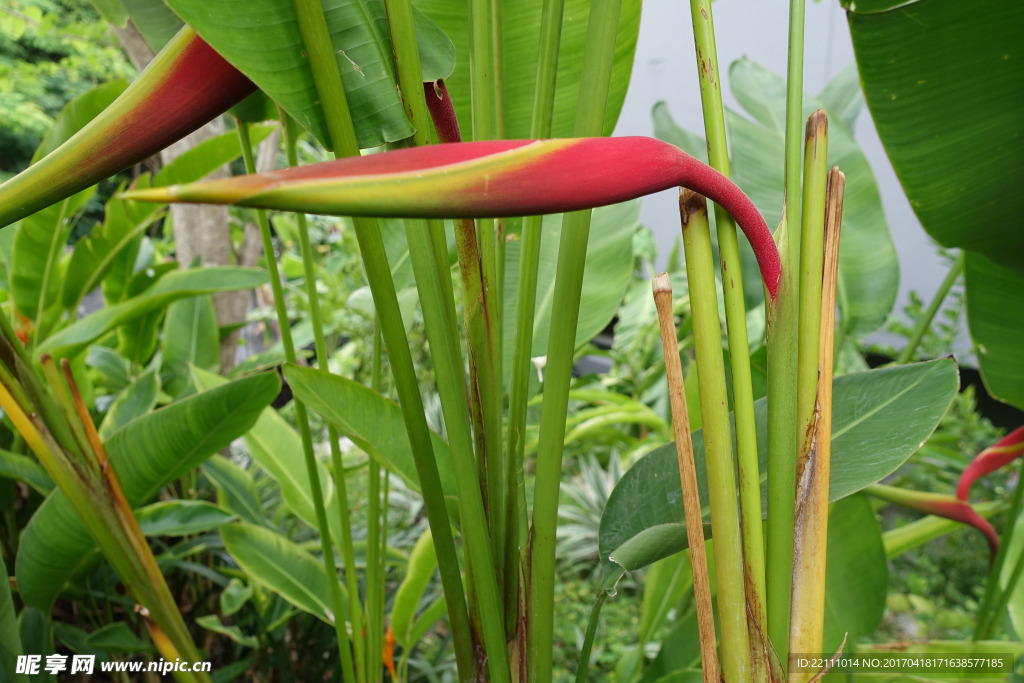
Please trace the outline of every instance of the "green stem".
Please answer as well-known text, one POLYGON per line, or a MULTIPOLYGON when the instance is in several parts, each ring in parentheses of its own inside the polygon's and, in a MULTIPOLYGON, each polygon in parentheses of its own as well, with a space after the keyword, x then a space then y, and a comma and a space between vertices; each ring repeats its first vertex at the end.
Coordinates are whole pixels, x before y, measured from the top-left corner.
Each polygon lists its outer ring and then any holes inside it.
MULTIPOLYGON (((800 232, 802 224, 801 217, 801 152, 803 147, 801 132, 804 119, 802 113, 804 45, 804 30, 805 0, 790 0, 788 64, 787 75, 786 134, 785 147, 785 211, 791 231, 791 250, 797 249, 801 243, 800 232)), ((794 289, 799 290, 799 273, 794 271, 794 289)))
MULTIPOLYGON (((470 45, 470 78, 472 113, 472 139, 477 141, 488 140, 494 137, 492 105, 495 87, 501 86, 492 79, 492 56, 499 48, 491 42, 491 0, 469 0, 470 45)), ((485 450, 481 455, 481 475, 486 493, 486 506, 491 527, 492 553, 496 559, 503 557, 505 548, 505 499, 501 433, 501 399, 499 382, 497 396, 481 396, 485 450)), ((477 220, 484 302, 483 310, 487 317, 487 325, 492 330, 500 330, 498 262, 498 245, 496 225, 493 219, 477 220)), ((496 379, 501 377, 501 344, 492 344, 486 363, 490 370, 496 371, 496 379)), ((500 571, 504 573, 504 563, 500 563, 500 571)))
MULTIPOLYGON (((389 360, 420 480, 422 494, 438 557, 438 563, 451 623, 455 652, 461 680, 471 680, 474 669, 472 637, 456 552, 422 402, 395 290, 381 236, 374 220, 356 218, 353 223, 389 360)), ((337 156, 354 156, 360 153, 321 4, 315 0, 293 0, 304 45, 308 54, 318 94, 328 120, 328 130, 337 156)), ((408 59, 418 58, 418 52, 402 51, 408 59)), ((432 246, 423 252, 432 256, 432 246)), ((439 293, 435 302, 441 302, 439 293)))
MULTIPOLYGON (((342 548, 343 569, 346 581, 350 619, 353 626, 352 638, 356 659, 356 669, 361 681, 365 681, 367 675, 365 650, 362 633, 363 617, 360 601, 348 503, 347 486, 341 452, 338 432, 334 426, 328 425, 328 432, 334 481, 338 494, 338 505, 342 548)), ((318 368, 329 374, 329 357, 323 327, 317 284, 317 275, 306 215, 300 212, 297 217, 300 252, 303 263, 305 284, 314 336, 314 344, 318 368)), ((285 134, 287 164, 292 167, 298 166, 295 136, 285 134)), ((372 578, 367 574, 367 586, 372 578)), ((287 118, 282 122, 287 127, 287 118)))
POLYGON ((607 592, 602 587, 599 591, 591 610, 587 628, 580 655, 579 663, 576 676, 576 683, 585 683, 588 679, 588 672, 593 643, 595 638, 601 610, 604 603, 607 597, 607 592))
MULTIPOLYGON (((553 651, 553 618, 556 530, 566 416, 585 261, 592 212, 587 210, 564 215, 558 255, 551 316, 552 326, 547 352, 547 362, 536 469, 530 568, 528 619, 528 680, 532 683, 551 680, 553 651)), ((600 136, 603 131, 621 4, 621 0, 602 0, 591 3, 584 54, 575 130, 577 136, 600 136)))
POLYGON ((786 123, 784 224, 779 242, 782 270, 777 297, 769 312, 768 351, 769 381, 768 385, 769 421, 768 468, 769 501, 766 572, 769 640, 784 662, 788 652, 793 555, 793 532, 798 446, 796 393, 797 389, 799 260, 795 251, 800 245, 801 217, 801 143, 805 0, 790 0, 786 123))
POLYGON ((720 635, 722 676, 727 681, 744 681, 753 680, 747 621, 740 521, 736 498, 736 484, 724 365, 721 349, 721 339, 710 233, 705 197, 684 189, 680 198, 680 212, 683 223, 683 242, 690 297, 706 460, 711 517, 714 539, 716 585, 720 635))
MULTIPOLYGON (((973 640, 981 640, 986 638, 993 622, 997 619, 999 612, 992 609, 993 605, 996 601, 996 596, 1003 592, 1001 585, 1001 575, 1015 527, 1024 506, 1024 487, 1018 479, 1018 484, 1012 497, 1008 516, 1000 538, 1000 544, 986 580, 984 594, 978 610, 976 628, 973 636, 973 640)), ((1013 586, 1008 586, 1005 592, 1011 591, 1013 586)), ((1024 464, 1022 464, 1022 475, 1024 475, 1024 464)))
MULTIPOLYGON (((366 661, 375 673, 368 675, 368 680, 374 683, 379 679, 384 633, 383 615, 378 612, 378 605, 382 603, 386 573, 386 552, 386 546, 381 546, 382 531, 380 519, 381 494, 380 487, 381 469, 380 464, 376 459, 371 457, 368 464, 368 516, 366 578, 366 602, 367 628, 366 661)), ((382 382, 382 344, 376 323, 373 332, 371 382, 371 388, 380 394, 382 382)))
MULTIPOLYGON (((324 567, 331 593, 336 635, 342 660, 343 674, 351 680, 357 681, 344 616, 346 611, 338 580, 333 548, 306 408, 300 400, 294 398, 297 420, 313 501, 323 558, 324 567)), ((270 227, 265 210, 254 210, 259 229, 273 295, 275 309, 286 360, 295 363, 296 357, 280 274, 276 260, 270 227)), ((250 174, 256 172, 247 123, 235 120, 246 170, 250 174)), ((353 623, 353 629, 357 629, 359 624, 353 623)), ((351 599, 358 600, 358 593, 351 599)))
POLYGON ((916 350, 946 298, 953 285, 963 270, 965 256, 965 252, 961 251, 951 266, 947 274, 926 310, 918 320, 906 345, 901 352, 895 362, 899 365, 909 363, 913 358, 916 350))
MULTIPOLYGON (((506 468, 508 523, 505 553, 506 595, 506 629, 510 635, 517 627, 516 612, 518 601, 513 576, 518 576, 520 557, 528 542, 528 519, 523 465, 527 406, 532 365, 531 361, 541 237, 542 216, 529 216, 523 219, 520 255, 518 270, 513 351, 508 420, 508 442, 506 468)), ((553 116, 553 107, 564 0, 543 0, 539 55, 530 138, 550 138, 553 116)))
POLYGON ((1012 596, 1018 582, 1024 572, 1024 552, 1021 552, 1018 556, 1013 569, 1007 581, 1006 585, 1001 592, 999 599, 992 611, 987 625, 984 631, 982 639, 989 640, 994 636, 996 628, 1000 622, 999 618, 1007 607, 1009 601, 1012 596))
MULTIPOLYGON (((886 531, 882 534, 883 542, 887 558, 892 559, 912 549, 939 537, 962 528, 963 524, 958 521, 933 515, 929 515, 903 525, 897 528, 886 531)), ((989 519, 994 515, 1007 509, 1008 505, 1005 501, 992 501, 973 506, 975 511, 984 518, 989 519)))
MULTIPOLYGON (((766 632, 764 548, 760 479, 744 295, 736 226, 730 215, 719 206, 715 204, 715 217, 720 254, 734 400, 745 582, 750 611, 758 633, 766 632)), ((726 132, 712 11, 711 0, 690 0, 691 18, 694 30, 705 127, 711 166, 728 177, 730 173, 726 132)), ((759 658, 754 660, 753 665, 757 671, 759 658)))

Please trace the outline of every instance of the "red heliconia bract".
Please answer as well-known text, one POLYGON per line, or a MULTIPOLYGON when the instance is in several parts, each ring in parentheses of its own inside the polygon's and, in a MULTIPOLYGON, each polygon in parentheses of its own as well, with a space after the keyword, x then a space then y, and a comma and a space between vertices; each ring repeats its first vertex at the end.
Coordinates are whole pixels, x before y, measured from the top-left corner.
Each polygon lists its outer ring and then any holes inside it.
POLYGON ((770 230, 752 201, 730 179, 671 144, 645 137, 505 140, 445 144, 350 158, 255 175, 125 193, 124 197, 143 201, 233 204, 269 209, 336 215, 430 218, 492 218, 561 213, 614 204, 677 186, 687 187, 718 203, 732 215, 751 244, 769 295, 775 298, 781 269, 780 257, 770 230))
POLYGON ((57 149, 29 168, 0 186, 0 228, 74 194, 152 155, 197 129, 256 91, 256 86, 220 56, 187 25, 173 38, 117 100, 57 149))
POLYGON ((985 449, 975 457, 972 461, 964 470, 958 483, 956 496, 961 500, 966 502, 970 488, 976 480, 1006 465, 1024 454, 1024 425, 1004 437, 995 444, 985 449))

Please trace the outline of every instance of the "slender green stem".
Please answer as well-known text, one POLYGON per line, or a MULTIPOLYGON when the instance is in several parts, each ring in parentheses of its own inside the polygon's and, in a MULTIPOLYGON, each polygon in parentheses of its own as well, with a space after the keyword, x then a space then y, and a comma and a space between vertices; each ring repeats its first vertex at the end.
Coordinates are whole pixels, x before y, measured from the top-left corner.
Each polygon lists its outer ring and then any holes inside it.
MULTIPOLYGON (((366 601, 367 629, 366 660, 373 672, 367 677, 373 683, 379 679, 384 633, 383 615, 378 610, 378 605, 382 603, 386 573, 386 546, 381 541, 383 535, 380 518, 381 496, 380 486, 381 472, 380 462, 371 457, 368 464, 368 519, 366 575, 366 601)), ((379 326, 375 324, 373 332, 371 378, 371 388, 379 393, 382 387, 382 344, 379 332, 379 326)))
POLYGON ((988 640, 992 638, 1000 621, 1000 617, 1006 609, 1016 587, 1024 571, 1024 550, 1018 554, 1018 555, 1012 571, 1007 579, 1006 584, 1001 590, 999 598, 991 612, 989 618, 982 635, 982 640, 988 640))
MULTIPOLYGON (((999 613, 992 609, 998 595, 1005 590, 1001 586, 1001 575, 1015 527, 1024 506, 1024 487, 1019 479, 1011 501, 1007 522, 1002 531, 999 548, 993 561, 986 581, 983 597, 978 609, 976 628, 973 636, 973 640, 981 640, 986 638, 991 627, 990 622, 995 621, 999 613)), ((1013 586, 1008 586, 1005 592, 1011 591, 1013 586)), ((1024 474, 1024 464, 1022 464, 1022 474, 1024 474)))
POLYGON ((961 251, 956 258, 928 307, 918 320, 905 346, 896 360, 895 364, 905 364, 911 361, 924 335, 930 327, 935 316, 941 307, 953 285, 962 272, 965 258, 965 252, 961 251))
MULTIPOLYGON (((363 617, 360 601, 348 503, 347 486, 340 447, 339 434, 334 426, 328 425, 328 432, 334 481, 337 492, 343 566, 348 594, 348 603, 353 632, 352 638, 356 659, 356 669, 359 680, 366 681, 367 672, 365 667, 366 655, 362 634, 363 617)), ((309 306, 309 313, 314 335, 314 344, 318 367, 325 372, 329 372, 329 357, 323 327, 317 284, 317 276, 306 214, 298 213, 297 218, 300 252, 303 263, 305 284, 309 306)), ((285 134, 287 163, 293 167, 298 165, 297 153, 294 136, 285 134)), ((367 586, 372 577, 367 573, 367 586)), ((283 125, 288 125, 286 117, 283 125)))
MULTIPOLYGON (((929 515, 903 525, 897 528, 886 531, 882 534, 883 543, 887 558, 892 559, 912 549, 955 530, 962 528, 962 523, 958 521, 933 515, 929 515)), ((1007 509, 1009 504, 1005 501, 992 501, 972 506, 980 516, 987 519, 1007 509)), ((978 624, 982 612, 978 612, 978 624)))
MULTIPOLYGON (((803 146, 801 132, 804 119, 802 111, 803 101, 804 26, 805 8, 805 0, 790 0, 788 64, 787 75, 786 136, 785 145, 785 211, 791 231, 791 249, 796 250, 801 243, 800 232, 802 224, 801 213, 801 154, 803 146)), ((799 290, 799 272, 794 272, 794 289, 799 290)))
POLYGON ((752 670, 747 621, 742 547, 731 434, 713 262, 713 256, 705 197, 684 189, 680 197, 680 212, 683 223, 683 242, 691 306, 705 450, 712 526, 714 534, 716 584, 721 650, 721 670, 725 681, 752 681, 752 670))
MULTIPOLYGON (((470 44, 470 76, 473 140, 488 140, 494 138, 494 129, 492 105, 495 86, 501 87, 493 81, 492 55, 500 48, 492 43, 490 0, 469 0, 470 44)), ((501 401, 500 382, 498 396, 481 396, 485 452, 481 453, 480 472, 486 493, 486 505, 491 527, 492 552, 496 559, 503 557, 505 548, 505 499, 501 433, 501 401)), ((500 330, 498 247, 496 224, 492 219, 477 220, 484 302, 483 311, 487 317, 487 325, 493 330, 500 330)), ((501 378, 501 344, 492 344, 487 364, 501 378)), ((503 574, 505 564, 499 561, 503 574)))
MULTIPOLYGON (((760 480, 744 295, 739 248, 735 223, 726 211, 716 204, 715 215, 720 255, 733 387, 741 513, 741 526, 747 598, 757 633, 765 633, 766 627, 764 545, 760 480)), ((711 0, 691 0, 690 6, 696 46, 698 70, 710 165, 728 177, 730 173, 726 132, 712 11, 711 0)), ((753 665, 758 673, 760 658, 755 658, 753 665)))
MULTIPOLYGON (((438 562, 451 622, 456 656, 461 678, 469 681, 473 672, 473 647, 458 561, 418 384, 383 243, 375 221, 366 219, 354 219, 353 223, 393 374, 420 481, 424 502, 438 557, 438 562)), ((327 118, 328 131, 337 156, 359 155, 358 144, 321 4, 316 0, 293 0, 304 46, 308 55, 318 95, 327 118)))
MULTIPOLYGON (((508 524, 505 553, 506 595, 506 629, 510 635, 517 627, 516 613, 518 598, 513 576, 517 576, 521 551, 525 549, 528 541, 528 521, 523 470, 526 414, 532 365, 531 361, 541 236, 542 216, 529 216, 523 220, 516 300, 515 326, 508 420, 508 441, 506 469, 508 524)), ((531 138, 548 138, 551 133, 558 56, 564 0, 543 0, 539 56, 531 128, 531 138)))
MULTIPOLYGON (((294 398, 298 426, 308 475, 320 539, 325 573, 328 578, 334 612, 334 622, 344 674, 350 680, 357 681, 345 621, 345 607, 337 574, 332 543, 312 439, 306 407, 300 400, 294 398)), ((259 228, 273 294, 275 310, 286 360, 295 363, 296 357, 280 274, 278 270, 272 237, 266 211, 254 210, 256 221, 259 228)), ((255 173, 255 166, 247 123, 236 119, 236 124, 245 167, 248 173, 255 173)), ((359 628, 359 624, 353 623, 353 629, 359 628)), ((351 598, 358 601, 358 593, 351 598)))
POLYGON ((768 524, 766 574, 769 641, 784 662, 788 652, 793 553, 793 532, 798 442, 796 393, 797 387, 799 261, 796 252, 800 243, 801 219, 801 141, 805 0, 790 0, 785 155, 785 194, 784 223, 779 243, 783 271, 776 300, 769 311, 768 352, 769 383, 768 390, 769 415, 768 450, 769 519, 768 524))
POLYGON ((607 598, 607 592, 602 587, 596 597, 589 616, 588 624, 580 654, 579 663, 576 676, 576 683, 585 683, 588 679, 588 672, 592 649, 599 621, 600 612, 604 603, 607 598))
MULTIPOLYGON (((566 414, 591 214, 589 209, 564 216, 558 255, 551 319, 553 323, 547 351, 547 361, 537 460, 530 562, 530 586, 528 617, 528 680, 532 683, 552 680, 554 582, 555 578, 555 545, 566 414)), ((577 136, 602 135, 622 0, 600 0, 591 4, 584 54, 575 130, 577 136)))

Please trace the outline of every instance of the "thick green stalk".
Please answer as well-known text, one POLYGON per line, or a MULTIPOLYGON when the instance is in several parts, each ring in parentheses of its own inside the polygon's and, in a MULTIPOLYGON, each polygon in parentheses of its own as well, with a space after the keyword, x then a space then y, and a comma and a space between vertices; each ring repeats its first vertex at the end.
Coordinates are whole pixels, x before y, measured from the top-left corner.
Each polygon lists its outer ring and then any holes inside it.
MULTIPOLYGON (((1010 593, 1013 589, 1012 584, 1004 591, 1001 585, 1001 577, 1003 568, 1017 521, 1020 517, 1024 501, 1024 487, 1019 479, 1011 501, 1007 520, 1001 534, 999 548, 990 568, 986 582, 982 600, 979 606, 976 621, 976 628, 972 638, 976 641, 986 639, 994 623, 999 617, 1000 611, 993 610, 993 606, 997 601, 997 597, 1003 593, 1010 593)), ((1022 474, 1024 474, 1024 464, 1022 464, 1022 474)))
POLYGON ((800 267, 797 395, 798 433, 801 449, 800 463, 806 458, 813 426, 818 380, 818 362, 821 310, 822 276, 824 249, 824 223, 826 200, 827 168, 827 117, 824 111, 819 109, 807 120, 804 171, 800 267))
MULTIPOLYGON (((468 615, 455 547, 417 380, 383 243, 375 221, 356 218, 353 222, 388 356, 419 476, 422 494, 438 557, 438 563, 451 623, 456 656, 461 680, 470 680, 473 674, 473 650, 468 615)), ((327 116, 328 130, 337 156, 352 156, 360 153, 321 4, 316 0, 293 0, 304 45, 309 56, 317 91, 327 116)))
MULTIPOLYGON (((508 442, 506 468, 508 523, 505 553, 506 596, 506 629, 510 634, 518 627, 514 620, 518 598, 511 577, 518 574, 520 553, 528 544, 528 520, 523 469, 525 428, 529 390, 538 269, 540 251, 542 216, 527 216, 523 221, 517 283, 515 323, 508 420, 508 442)), ((548 138, 551 133, 558 56, 564 0, 543 0, 538 66, 531 127, 531 138, 548 138)))
POLYGON ((429 248, 428 238, 422 221, 407 220, 407 236, 438 384, 438 389, 452 452, 463 534, 474 586, 491 681, 508 681, 510 673, 505 643, 503 611, 488 535, 486 512, 476 476, 473 443, 469 422, 469 414, 462 369, 458 364, 452 347, 458 337, 457 333, 449 328, 440 303, 440 286, 434 262, 416 253, 429 248))
MULTIPOLYGON (((334 553, 319 476, 306 407, 301 401, 295 398, 296 417, 308 475, 320 539, 324 567, 331 593, 335 629, 341 657, 343 674, 351 680, 356 681, 345 617, 345 608, 335 565, 334 553)), ((254 210, 256 221, 259 229, 273 295, 275 310, 286 360, 290 362, 296 362, 296 355, 271 233, 266 211, 254 210)), ((256 171, 247 124, 236 119, 238 135, 247 173, 256 171)), ((353 629, 359 628, 358 624, 353 623, 353 629)), ((358 593, 351 599, 358 600, 358 593)))
POLYGON ((899 365, 909 363, 913 358, 916 350, 946 298, 953 285, 962 272, 965 258, 965 252, 961 251, 951 266, 947 274, 929 305, 917 322, 906 345, 900 353, 895 363, 899 365))
MULTIPOLYGON (((552 327, 547 350, 547 361, 537 457, 533 517, 533 532, 530 555, 530 579, 528 611, 528 680, 532 683, 550 681, 552 676, 553 614, 555 567, 555 543, 566 416, 591 212, 587 210, 569 214, 564 217, 558 256, 551 317, 552 327)), ((601 0, 591 3, 584 54, 575 130, 577 136, 602 135, 621 5, 621 0, 601 0)))
POLYGON ((768 402, 769 406, 768 461, 769 510, 766 571, 769 640, 784 661, 788 652, 793 555, 793 531, 798 443, 796 395, 797 383, 799 262, 795 250, 799 248, 801 224, 801 141, 805 0, 790 0, 786 125, 785 201, 782 233, 779 241, 782 270, 776 301, 770 305, 768 339, 768 402))
POLYGON ((680 196, 680 213, 683 224, 683 242, 690 297, 706 460, 712 528, 714 533, 715 567, 721 650, 721 671, 725 681, 752 681, 752 669, 746 608, 743 556, 729 415, 711 242, 705 197, 684 189, 680 196))
MULTIPOLYGON (((491 528, 492 552, 504 574, 504 539, 506 522, 504 472, 502 452, 501 419, 501 344, 493 343, 488 358, 477 358, 477 363, 487 362, 487 372, 495 371, 497 393, 493 396, 481 395, 485 450, 481 459, 481 475, 485 481, 487 510, 491 528)), ((494 95, 492 55, 497 48, 491 41, 491 13, 490 0, 469 0, 470 40, 470 69, 473 141, 488 140, 494 137, 492 102, 494 95)), ((500 312, 497 226, 493 219, 477 220, 484 302, 483 310, 490 330, 500 330, 500 312)))
MULTIPOLYGON (((407 220, 406 234, 437 379, 440 398, 454 461, 463 534, 472 574, 489 669, 492 681, 508 680, 509 669, 505 644, 503 610, 499 587, 501 566, 495 562, 499 556, 489 543, 496 537, 501 542, 493 547, 501 551, 505 545, 499 533, 504 519, 492 519, 492 534, 489 540, 487 512, 476 481, 474 448, 462 361, 458 354, 458 327, 453 327, 444 309, 439 271, 447 266, 447 259, 440 263, 434 259, 424 221, 407 220)), ((405 96, 407 109, 412 112, 414 125, 426 141, 429 119, 421 83, 411 6, 408 0, 387 0, 387 6, 401 89, 405 96)), ((500 455, 500 425, 499 421, 497 448, 488 455, 500 455)), ((500 484, 501 468, 496 473, 500 484)))
MULTIPOLYGON (((349 514, 347 487, 337 429, 329 424, 328 431, 334 482, 338 497, 339 522, 342 535, 341 543, 343 566, 348 594, 348 603, 353 632, 352 638, 355 654, 357 676, 364 682, 368 673, 365 665, 367 661, 363 637, 363 620, 349 514)), ((297 217, 300 252, 303 263, 306 291, 310 309, 309 313, 314 335, 314 343, 318 367, 329 374, 329 356, 324 335, 317 283, 317 276, 306 216, 300 212, 297 217)), ((297 153, 294 136, 285 134, 287 164, 293 167, 298 165, 297 153)), ((375 578, 368 569, 366 578, 368 587, 375 578)), ((251 173, 255 170, 247 168, 247 172, 251 173)), ((282 122, 287 126, 287 118, 282 122)))
MULTIPOLYGON (((744 295, 739 248, 735 223, 727 212, 715 204, 716 225, 720 254, 734 400, 745 584, 750 613, 755 626, 751 631, 751 647, 764 651, 753 639, 757 633, 766 633, 765 577, 764 550, 760 480, 744 295)), ((710 165, 728 177, 730 173, 727 142, 712 11, 711 0, 691 0, 690 7, 697 53, 697 63, 710 165)), ((767 673, 759 664, 764 658, 756 656, 752 662, 757 679, 764 680, 767 673)))

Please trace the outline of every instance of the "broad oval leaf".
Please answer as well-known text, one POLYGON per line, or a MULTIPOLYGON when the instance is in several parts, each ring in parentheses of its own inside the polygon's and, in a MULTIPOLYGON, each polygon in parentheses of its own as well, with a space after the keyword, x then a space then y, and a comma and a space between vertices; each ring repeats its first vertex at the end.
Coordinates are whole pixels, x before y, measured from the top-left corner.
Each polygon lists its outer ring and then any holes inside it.
MULTIPOLYGON (((290 541, 276 532, 261 526, 240 523, 223 526, 220 531, 225 547, 249 578, 277 594, 290 603, 318 617, 329 624, 334 624, 334 619, 330 589, 322 563, 290 541)), ((344 584, 338 584, 344 600, 346 598, 344 584)))
POLYGON ((958 0, 844 2, 864 95, 881 140, 911 204, 927 232, 942 245, 981 252, 994 261, 1024 274, 1024 232, 1014 229, 1024 208, 1024 198, 1016 181, 1024 155, 1024 138, 1021 134, 1021 112, 1024 108, 1024 65, 1020 51, 1024 4, 1011 0, 975 0, 967 13, 958 0))
MULTIPOLYGON (((834 502, 886 477, 906 461, 933 432, 959 389, 956 363, 949 358, 922 363, 874 370, 836 377, 833 386, 833 433, 829 498, 834 502)), ((667 444, 643 457, 627 471, 610 496, 602 516, 599 539, 606 586, 613 586, 624 571, 633 571, 685 548, 687 544, 675 444, 667 444)), ((763 502, 767 502, 766 484, 767 434, 767 407, 765 398, 755 402, 763 502)), ((702 432, 692 434, 701 500, 707 515, 707 489, 702 432)), ((710 525, 705 522, 705 532, 710 534, 710 525)))
MULTIPOLYGON (((111 435, 104 445, 128 502, 134 506, 148 500, 162 488, 246 432, 279 391, 280 384, 274 372, 246 377, 207 391, 196 394, 132 421, 111 435)), ((37 510, 24 531, 16 562, 20 594, 25 602, 46 611, 64 584, 93 552, 95 543, 67 498, 58 490, 52 493, 37 510)))

